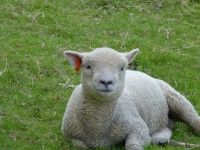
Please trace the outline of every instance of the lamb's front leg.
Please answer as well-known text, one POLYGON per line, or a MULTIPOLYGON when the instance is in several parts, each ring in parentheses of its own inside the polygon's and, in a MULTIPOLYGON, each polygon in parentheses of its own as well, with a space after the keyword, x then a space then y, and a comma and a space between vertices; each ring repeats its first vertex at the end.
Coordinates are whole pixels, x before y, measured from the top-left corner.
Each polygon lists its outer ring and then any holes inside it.
POLYGON ((129 134, 125 140, 125 149, 128 150, 143 150, 143 147, 150 144, 151 138, 149 135, 149 130, 146 125, 146 124, 142 123, 144 124, 137 123, 139 124, 135 124, 135 129, 130 133, 129 134), (137 126, 138 125, 140 126, 137 126))
POLYGON ((125 149, 128 150, 143 150, 143 147, 135 136, 131 134, 131 135, 128 136, 125 143, 125 149))
POLYGON ((125 144, 125 149, 128 150, 143 150, 143 147, 149 144, 150 144, 150 137, 149 135, 145 135, 147 136, 142 138, 137 138, 135 135, 135 133, 131 133, 131 135, 130 133, 126 139, 125 144))
POLYGON ((88 148, 88 146, 82 141, 76 139, 72 139, 71 141, 74 147, 78 147, 84 149, 88 148))

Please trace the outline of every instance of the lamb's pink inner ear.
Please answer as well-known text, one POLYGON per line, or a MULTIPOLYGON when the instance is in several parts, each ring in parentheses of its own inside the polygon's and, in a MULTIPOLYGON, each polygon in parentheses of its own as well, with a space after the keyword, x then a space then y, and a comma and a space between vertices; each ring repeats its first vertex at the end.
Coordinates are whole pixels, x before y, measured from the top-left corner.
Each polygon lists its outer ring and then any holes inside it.
POLYGON ((73 58, 75 69, 75 71, 79 72, 78 71, 80 70, 81 62, 81 58, 79 56, 75 55, 71 55, 73 58))
POLYGON ((79 55, 79 53, 71 51, 65 51, 64 54, 65 57, 71 65, 75 67, 75 71, 79 72, 78 71, 80 70, 82 61, 82 57, 83 56, 79 55))
POLYGON ((80 59, 76 59, 76 64, 75 71, 77 71, 77 73, 80 69, 81 64, 81 60, 80 59))

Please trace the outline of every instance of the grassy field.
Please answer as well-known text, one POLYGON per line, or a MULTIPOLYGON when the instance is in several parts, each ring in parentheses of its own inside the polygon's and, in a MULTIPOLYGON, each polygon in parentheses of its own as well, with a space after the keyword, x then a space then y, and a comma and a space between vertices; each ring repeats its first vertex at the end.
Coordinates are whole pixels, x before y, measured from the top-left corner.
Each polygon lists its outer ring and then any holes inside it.
MULTIPOLYGON (((189 99, 196 109, 200 114, 200 4, 199 0, 138 0, 134 1, 128 0, 76 0, 72 1, 66 0, 61 0, 57 1, 51 0, 1 0, 0 3, 0 106, 0 149, 5 150, 36 150, 40 149, 51 150, 65 150, 74 149, 71 144, 64 141, 61 132, 61 123, 66 104, 73 90, 74 86, 80 83, 80 73, 76 73, 72 67, 64 60, 63 53, 64 49, 80 51, 90 51, 95 48, 104 46, 113 48, 121 52, 128 51, 137 47, 141 50, 135 61, 128 68, 142 71, 154 77, 162 79, 170 84, 189 99)), ((172 139, 185 142, 196 143, 200 143, 200 136, 193 134, 191 129, 187 126, 181 123, 177 123, 173 131, 174 133, 172 139)), ((165 147, 149 146, 144 150, 151 150, 172 149, 181 150, 186 148, 180 147, 173 147, 165 145, 165 147)), ((120 150, 124 148, 120 146, 111 148, 114 150, 120 150)))

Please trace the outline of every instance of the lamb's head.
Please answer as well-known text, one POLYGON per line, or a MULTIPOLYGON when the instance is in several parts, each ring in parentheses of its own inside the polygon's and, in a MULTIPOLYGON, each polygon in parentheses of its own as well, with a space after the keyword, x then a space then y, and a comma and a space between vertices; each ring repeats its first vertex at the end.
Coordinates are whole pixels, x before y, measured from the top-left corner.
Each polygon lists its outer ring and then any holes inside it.
POLYGON ((82 69, 82 89, 84 93, 85 96, 88 96, 93 99, 114 99, 118 98, 121 94, 124 88, 124 82, 126 70, 127 65, 134 59, 137 54, 139 50, 135 49, 127 53, 120 53, 110 48, 96 48, 98 49, 94 49, 92 52, 86 53, 80 53, 72 51, 65 51, 64 54, 69 63, 74 66, 75 66, 77 70, 80 62, 80 66, 82 69))

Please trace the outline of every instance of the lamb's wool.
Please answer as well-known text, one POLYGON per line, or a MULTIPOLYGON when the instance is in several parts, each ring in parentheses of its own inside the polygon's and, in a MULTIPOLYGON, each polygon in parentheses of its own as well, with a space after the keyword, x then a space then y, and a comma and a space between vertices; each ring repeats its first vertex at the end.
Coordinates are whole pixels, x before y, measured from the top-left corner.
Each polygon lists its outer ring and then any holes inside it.
POLYGON ((125 144, 126 150, 134 150, 132 149, 142 150, 144 146, 151 143, 168 142, 172 134, 168 124, 168 113, 175 119, 183 121, 193 127, 195 131, 200 132, 200 120, 194 108, 187 99, 163 81, 155 79, 141 72, 136 71, 124 70, 127 66, 134 58, 139 50, 134 50, 128 53, 119 53, 109 48, 99 48, 89 53, 80 53, 69 51, 65 52, 66 57, 73 66, 76 66, 76 60, 79 59, 81 63, 82 70, 82 82, 73 92, 67 105, 62 124, 62 131, 65 138, 76 146, 85 148, 90 147, 105 147, 110 146, 125 140, 125 144))

